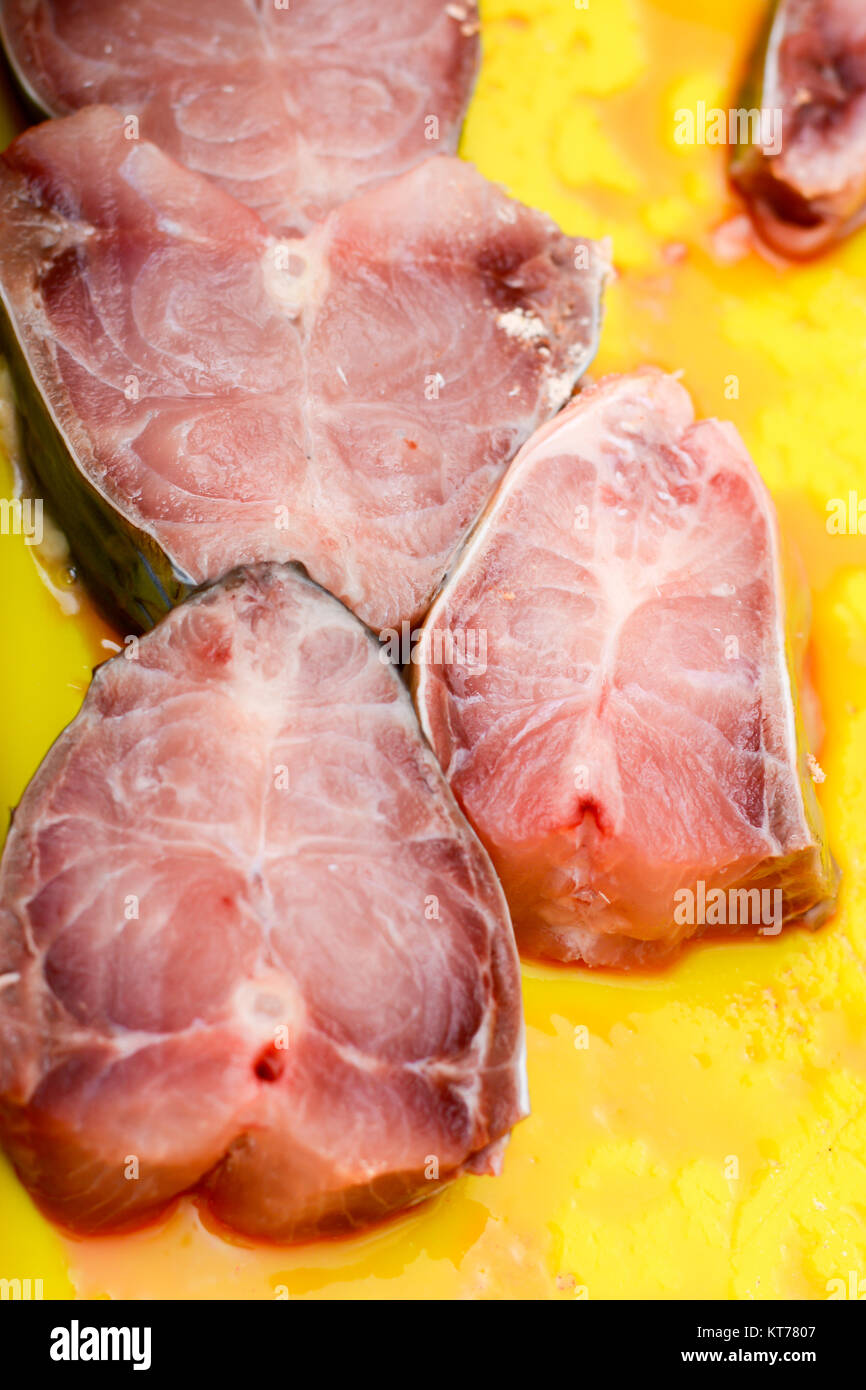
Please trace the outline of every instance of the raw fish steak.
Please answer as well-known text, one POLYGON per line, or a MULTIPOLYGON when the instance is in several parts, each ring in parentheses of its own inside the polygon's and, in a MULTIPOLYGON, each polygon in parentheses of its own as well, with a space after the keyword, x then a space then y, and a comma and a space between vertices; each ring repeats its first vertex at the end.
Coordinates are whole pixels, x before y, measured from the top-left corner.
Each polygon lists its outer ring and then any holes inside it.
POLYGON ((289 1240, 363 1224, 422 1199, 462 1171, 496 1172, 509 1129, 526 1113, 520 981, 505 899, 487 856, 462 816, 417 725, 408 692, 370 634, 339 604, 292 567, 263 566, 240 571, 177 608, 156 630, 98 669, 80 714, 56 742, 22 798, 0 867, 0 1132, 19 1173, 38 1202, 56 1219, 78 1231, 107 1231, 145 1222, 185 1190, 198 1189, 220 1220, 245 1233, 289 1240))
POLYGON ((649 368, 589 387, 522 449, 426 620, 416 657, 417 701, 423 726, 464 810, 490 851, 508 896, 519 944, 526 952, 593 964, 638 965, 666 955, 686 937, 707 928, 739 925, 773 936, 791 919, 821 920, 835 899, 836 873, 825 843, 786 657, 783 596, 775 516, 770 498, 732 425, 695 418, 688 394, 674 378, 649 368))
POLYGON ((148 626, 192 585, 218 578, 240 563, 295 560, 376 630, 419 619, 510 457, 538 424, 562 404, 594 352, 607 253, 592 242, 569 239, 545 216, 514 201, 461 160, 435 158, 335 211, 304 239, 276 239, 251 211, 147 142, 130 138, 121 115, 94 107, 25 132, 0 159, 0 325, 28 427, 32 465, 96 593, 134 626, 148 626))
POLYGON ((765 111, 766 129, 740 145, 733 160, 732 176, 746 197, 758 231, 768 244, 789 257, 813 255, 860 225, 866 217, 866 6, 862 0, 778 0, 743 101, 744 106, 765 111))
POLYGON ((479 52, 477 5, 471 0, 401 0, 396 4, 356 0, 122 0, 5 0, 0 9, 0 33, 18 83, 31 104, 46 116, 66 115, 91 104, 109 104, 138 119, 142 135, 261 214, 274 232, 298 232, 358 193, 436 153, 454 153, 477 71, 479 52))

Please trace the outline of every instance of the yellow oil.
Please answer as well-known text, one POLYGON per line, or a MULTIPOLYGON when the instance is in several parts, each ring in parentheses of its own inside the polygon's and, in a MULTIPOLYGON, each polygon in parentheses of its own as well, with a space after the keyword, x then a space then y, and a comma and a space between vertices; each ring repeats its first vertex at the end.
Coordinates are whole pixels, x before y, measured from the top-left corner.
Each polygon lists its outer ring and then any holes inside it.
MULTIPOLYGON (((815 674, 826 724, 821 795, 845 883, 838 917, 815 935, 799 929, 759 943, 696 945, 667 973, 644 975, 524 967, 532 1116, 515 1131, 501 1179, 465 1178, 438 1200, 361 1237, 288 1249, 235 1245, 206 1229, 186 1202, 161 1226, 130 1236, 80 1241, 61 1236, 40 1217, 7 1169, 0 1170, 0 1276, 43 1278, 46 1296, 236 1298, 823 1298, 853 1271, 866 1276, 866 903, 866 538, 827 533, 827 504, 859 488, 866 499, 866 232, 815 265, 785 269, 746 249, 739 259, 722 253, 736 239, 719 232, 739 211, 725 184, 725 149, 675 143, 675 112, 696 105, 730 107, 764 7, 759 0, 543 0, 488 0, 482 4, 485 59, 462 152, 522 199, 547 209, 569 232, 613 236, 616 267, 596 374, 649 361, 682 372, 701 412, 735 421, 775 495, 785 528, 806 555, 814 601, 815 674)), ((0 536, 0 714, 4 728, 0 802, 13 806, 52 738, 74 714, 109 634, 74 585, 80 612, 65 615, 20 537, 0 536)))

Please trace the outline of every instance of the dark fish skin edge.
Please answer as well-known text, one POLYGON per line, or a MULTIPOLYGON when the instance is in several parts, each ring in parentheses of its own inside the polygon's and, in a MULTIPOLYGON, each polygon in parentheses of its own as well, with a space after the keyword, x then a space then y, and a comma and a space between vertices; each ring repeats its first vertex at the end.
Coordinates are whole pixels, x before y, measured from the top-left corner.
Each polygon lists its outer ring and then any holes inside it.
POLYGON ((48 507, 69 538, 76 563, 101 611, 113 626, 135 635, 151 628, 164 615, 193 592, 196 586, 189 578, 175 569, 156 542, 117 513, 81 473, 33 379, 3 298, 0 293, 0 348, 9 365, 22 426, 26 461, 48 507))
POLYGON ((42 104, 25 79, 23 74, 15 62, 7 38, 6 27, 3 16, 3 0, 0 0, 0 51, 3 60, 4 74, 10 83, 26 117, 34 124, 49 118, 55 114, 42 104))
MULTIPOLYGON (((115 628, 137 634, 152 628, 161 617, 192 592, 195 586, 174 569, 154 541, 120 517, 81 474, 73 459, 70 473, 67 447, 32 377, 5 304, 0 293, 0 350, 8 363, 14 387, 27 464, 50 510, 72 539, 75 562, 101 612, 115 628)), ((0 38, 5 70, 26 113, 35 124, 51 117, 53 113, 40 104, 15 64, 7 45, 0 0, 0 38)))

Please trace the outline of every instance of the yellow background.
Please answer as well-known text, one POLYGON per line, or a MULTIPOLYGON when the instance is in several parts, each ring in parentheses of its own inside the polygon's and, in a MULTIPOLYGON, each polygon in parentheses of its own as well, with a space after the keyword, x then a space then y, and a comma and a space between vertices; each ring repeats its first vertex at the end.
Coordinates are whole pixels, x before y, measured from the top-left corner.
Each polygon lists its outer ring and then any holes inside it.
MULTIPOLYGON (((186 1202, 163 1227, 121 1238, 75 1241, 62 1238, 36 1212, 7 1169, 0 1166, 0 1276, 44 1278, 46 1296, 237 1297, 827 1298, 829 1280, 866 1276, 866 925, 863 866, 866 827, 866 539, 826 533, 826 504, 858 488, 866 499, 866 232, 815 266, 787 269, 752 254, 724 264, 718 228, 739 211, 726 186, 724 149, 674 143, 677 109, 731 105, 763 8, 761 0, 594 0, 488 0, 483 6, 484 67, 465 133, 463 153, 520 197, 549 211, 570 232, 613 236, 618 277, 608 294, 603 346, 593 374, 651 361, 683 372, 701 413, 734 419, 774 493, 785 529, 805 552, 814 598, 815 675, 826 722, 821 793, 844 880, 840 914, 815 935, 797 929, 759 943, 697 945, 666 973, 646 976, 525 967, 532 1115, 514 1134, 501 1179, 467 1178, 427 1207, 358 1238, 292 1249, 251 1249, 209 1233, 186 1202)), ((0 707, 4 723, 0 803, 13 806, 50 741, 75 712, 108 635, 56 563, 48 576, 81 611, 66 617, 22 541, 0 537, 0 707)))

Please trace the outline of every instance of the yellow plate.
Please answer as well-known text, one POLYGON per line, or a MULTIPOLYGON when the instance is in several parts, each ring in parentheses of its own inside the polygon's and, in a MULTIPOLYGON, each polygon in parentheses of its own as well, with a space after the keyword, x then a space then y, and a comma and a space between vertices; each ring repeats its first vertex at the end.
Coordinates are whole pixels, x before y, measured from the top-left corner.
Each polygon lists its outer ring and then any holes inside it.
MULTIPOLYGON (((683 372, 700 410, 736 422, 776 497, 784 526, 806 555, 814 597, 815 673, 826 725, 823 798, 835 851, 846 878, 836 920, 814 935, 798 929, 759 943, 696 945, 670 972, 651 976, 524 968, 533 1115, 515 1131, 501 1179, 467 1178, 430 1205, 363 1237, 289 1250, 228 1244, 205 1230, 187 1203, 160 1228, 121 1238, 72 1241, 41 1219, 7 1168, 0 1170, 0 1277, 42 1278, 45 1297, 238 1297, 842 1298, 866 1273, 866 929, 863 868, 866 839, 866 538, 827 532, 828 505, 866 483, 866 233, 812 267, 781 269, 751 253, 724 263, 737 238, 717 229, 737 212, 725 184, 725 148, 676 143, 677 111, 730 106, 765 5, 759 0, 488 0, 483 6, 484 68, 466 128, 463 153, 518 196, 549 211, 570 233, 612 234, 619 279, 610 291, 598 373, 651 361, 683 372)), ((109 638, 57 558, 44 576, 20 538, 0 535, 0 714, 4 722, 1 802, 13 806, 51 740, 74 713, 109 638)))

